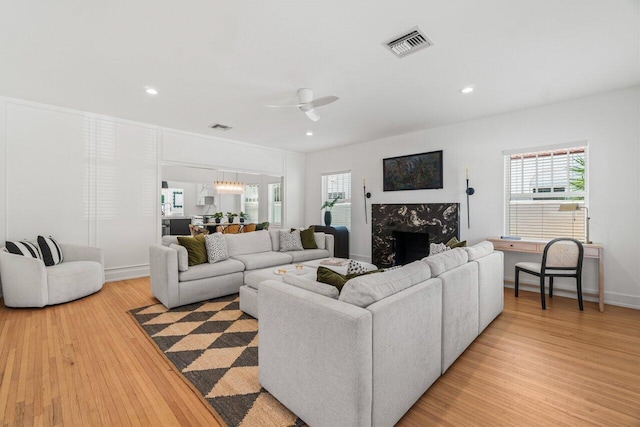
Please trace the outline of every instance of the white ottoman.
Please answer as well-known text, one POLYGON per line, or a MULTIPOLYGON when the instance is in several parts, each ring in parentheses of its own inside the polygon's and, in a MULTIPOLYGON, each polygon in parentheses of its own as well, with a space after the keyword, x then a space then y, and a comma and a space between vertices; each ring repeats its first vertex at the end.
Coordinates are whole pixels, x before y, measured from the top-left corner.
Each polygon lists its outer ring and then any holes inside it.
MULTIPOLYGON (((277 280, 282 281, 283 275, 276 272, 279 270, 287 270, 287 274, 295 274, 301 277, 315 281, 317 276, 317 268, 322 265, 344 275, 346 274, 348 263, 342 266, 324 265, 322 263, 326 258, 301 263, 303 269, 296 269, 295 264, 291 264, 254 270, 244 273, 244 286, 240 287, 240 305, 239 303, 240 310, 258 319, 258 291, 260 283, 266 280, 277 280)), ((365 266, 366 271, 374 270, 378 267, 369 263, 358 261, 365 266)))

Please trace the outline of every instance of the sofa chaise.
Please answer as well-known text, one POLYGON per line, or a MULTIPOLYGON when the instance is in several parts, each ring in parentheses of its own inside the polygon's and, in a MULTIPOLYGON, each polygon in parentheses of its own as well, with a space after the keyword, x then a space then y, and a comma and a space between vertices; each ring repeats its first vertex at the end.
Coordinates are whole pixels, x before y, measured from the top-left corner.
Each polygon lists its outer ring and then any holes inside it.
POLYGON ((259 378, 261 386, 311 426, 392 426, 454 362, 471 343, 503 309, 503 254, 494 251, 491 242, 483 242, 471 248, 458 248, 414 262, 398 269, 358 277, 347 282, 339 295, 328 296, 315 292, 310 284, 304 288, 271 280, 261 283, 257 294, 260 307, 259 330, 260 343, 259 360, 259 378))

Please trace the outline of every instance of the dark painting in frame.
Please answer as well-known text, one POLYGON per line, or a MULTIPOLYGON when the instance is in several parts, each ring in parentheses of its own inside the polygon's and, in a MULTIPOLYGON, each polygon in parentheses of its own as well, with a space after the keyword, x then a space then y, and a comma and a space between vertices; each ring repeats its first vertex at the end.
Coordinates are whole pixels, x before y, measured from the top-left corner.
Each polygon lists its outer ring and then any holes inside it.
POLYGON ((396 157, 383 159, 383 191, 394 191, 428 189, 439 189, 443 188, 443 150, 430 152, 396 157))

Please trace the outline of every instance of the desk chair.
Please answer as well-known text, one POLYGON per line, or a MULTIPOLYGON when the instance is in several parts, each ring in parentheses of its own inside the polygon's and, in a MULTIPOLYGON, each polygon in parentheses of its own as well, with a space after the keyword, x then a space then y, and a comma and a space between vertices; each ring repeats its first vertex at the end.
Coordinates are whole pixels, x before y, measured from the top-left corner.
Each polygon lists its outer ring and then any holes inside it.
POLYGON ((519 262, 515 264, 515 297, 518 297, 519 281, 519 276, 521 271, 536 276, 540 278, 540 289, 542 310, 546 310, 545 293, 545 277, 549 277, 549 297, 553 298, 553 281, 554 277, 571 277, 576 278, 579 309, 583 310, 581 275, 584 252, 582 244, 577 240, 570 238, 558 238, 550 241, 545 247, 541 263, 523 262, 519 262))

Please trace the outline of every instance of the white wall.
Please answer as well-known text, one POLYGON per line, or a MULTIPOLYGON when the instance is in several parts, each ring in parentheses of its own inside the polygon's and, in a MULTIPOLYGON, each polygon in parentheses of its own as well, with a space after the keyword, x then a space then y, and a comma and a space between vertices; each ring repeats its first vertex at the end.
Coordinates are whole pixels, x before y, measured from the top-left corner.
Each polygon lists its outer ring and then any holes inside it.
MULTIPOLYGON (((368 260, 371 255, 371 228, 364 221, 361 180, 366 175, 368 191, 373 194, 368 204, 370 220, 370 203, 418 203, 461 202, 461 238, 474 243, 487 237, 503 235, 503 150, 588 140, 590 153, 590 195, 591 239, 605 245, 605 302, 640 308, 640 193, 633 187, 640 182, 638 162, 640 158, 640 89, 636 87, 580 99, 451 125, 310 154, 306 158, 306 224, 313 224, 321 220, 320 178, 322 173, 351 169, 353 184, 352 224, 350 246, 352 257, 368 260), (425 152, 444 150, 444 189, 391 192, 382 192, 382 158, 425 152), (470 167, 470 183, 477 191, 471 198, 471 229, 466 228, 465 167, 470 167)), ((597 292, 597 281, 595 262, 586 261, 584 292, 597 292)), ((507 280, 513 280, 515 260, 535 260, 534 255, 506 254, 505 275, 507 280)), ((574 288, 574 283, 566 282, 558 287, 574 288)))
MULTIPOLYGON (((97 246, 104 249, 107 281, 148 275, 148 246, 160 240, 160 205, 161 163, 280 175, 284 175, 287 152, 239 143, 73 110, 14 99, 0 97, 0 240, 34 239, 39 234, 52 236, 63 242, 97 246)), ((289 203, 285 201, 285 208, 297 214, 303 211, 303 199, 296 198, 289 203)), ((295 154, 295 159, 303 165, 305 156, 295 154)), ((292 178, 299 181, 301 177, 297 174, 292 178)))

